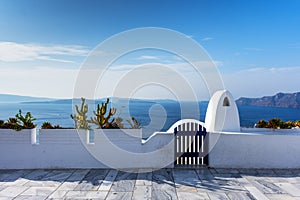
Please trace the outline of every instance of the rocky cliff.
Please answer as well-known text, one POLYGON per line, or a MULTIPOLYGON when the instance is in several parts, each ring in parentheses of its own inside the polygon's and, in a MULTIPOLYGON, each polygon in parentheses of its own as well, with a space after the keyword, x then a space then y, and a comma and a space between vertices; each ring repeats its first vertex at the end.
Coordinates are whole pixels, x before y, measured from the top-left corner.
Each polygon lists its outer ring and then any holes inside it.
POLYGON ((237 105, 246 105, 257 106, 274 107, 293 108, 300 108, 300 92, 296 92, 298 93, 279 93, 273 96, 267 96, 260 98, 247 98, 243 97, 237 100, 236 101, 237 105))

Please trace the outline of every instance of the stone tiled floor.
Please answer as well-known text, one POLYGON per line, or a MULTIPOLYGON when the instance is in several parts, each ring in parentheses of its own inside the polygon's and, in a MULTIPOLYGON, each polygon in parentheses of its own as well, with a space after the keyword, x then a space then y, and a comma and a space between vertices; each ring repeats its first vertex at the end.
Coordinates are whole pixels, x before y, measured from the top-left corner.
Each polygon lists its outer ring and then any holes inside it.
POLYGON ((137 200, 148 199, 174 199, 191 200, 208 199, 212 200, 219 199, 230 199, 234 200, 249 199, 281 199, 285 200, 292 199, 300 199, 300 170, 257 170, 235 169, 216 169, 201 168, 197 169, 162 169, 151 172, 144 172, 140 170, 136 172, 128 172, 113 170, 86 169, 70 170, 0 170, 0 199, 70 199, 131 199, 137 200))

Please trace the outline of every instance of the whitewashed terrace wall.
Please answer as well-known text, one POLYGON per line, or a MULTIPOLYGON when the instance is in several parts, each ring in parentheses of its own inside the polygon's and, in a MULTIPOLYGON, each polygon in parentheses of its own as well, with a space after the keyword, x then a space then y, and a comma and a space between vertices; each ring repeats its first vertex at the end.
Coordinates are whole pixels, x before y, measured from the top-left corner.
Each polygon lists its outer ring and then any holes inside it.
POLYGON ((300 168, 300 135, 270 135, 250 133, 226 133, 209 133, 211 151, 209 154, 209 163, 211 167, 228 168, 283 168, 300 168), (212 146, 215 142, 215 146, 212 146))
POLYGON ((162 165, 166 160, 170 160, 168 167, 173 167, 173 158, 174 154, 173 135, 164 133, 156 133, 147 141, 142 141, 141 136, 141 130, 125 130, 129 135, 125 134, 121 129, 107 130, 103 132, 95 132, 95 143, 89 143, 89 133, 83 130, 79 131, 71 129, 40 130, 39 140, 39 144, 34 143, 35 129, 29 130, 23 130, 19 132, 12 130, 0 129, 0 169, 26 169, 49 168, 107 168, 115 166, 108 166, 106 162, 104 163, 97 160, 98 155, 93 155, 94 152, 104 155, 113 162, 108 165, 112 164, 121 169, 126 168, 154 168, 167 167, 162 165), (117 146, 127 152, 134 152, 132 157, 126 157, 123 155, 115 155, 111 149, 107 149, 108 145, 105 135, 117 146), (141 155, 161 148, 165 147, 164 151, 153 153, 150 160, 147 156, 141 159, 141 155))

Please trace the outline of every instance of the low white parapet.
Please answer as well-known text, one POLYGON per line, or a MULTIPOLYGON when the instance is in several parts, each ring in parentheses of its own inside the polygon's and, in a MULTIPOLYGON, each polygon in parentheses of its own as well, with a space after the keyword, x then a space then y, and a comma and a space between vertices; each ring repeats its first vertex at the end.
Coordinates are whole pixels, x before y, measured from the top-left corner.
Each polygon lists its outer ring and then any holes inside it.
POLYGON ((228 132, 224 132, 222 133, 209 133, 210 146, 211 150, 209 154, 209 164, 211 167, 230 168, 300 168, 300 135, 282 134, 262 134, 262 132, 253 133, 253 132, 244 133, 228 132))
POLYGON ((65 129, 52 129, 40 130, 38 136, 38 142, 34 140, 32 136, 36 134, 36 130, 23 130, 18 132, 13 130, 4 129, 0 129, 0 169, 18 169, 57 168, 116 168, 120 169, 129 168, 152 168, 173 167, 174 150, 173 139, 173 134, 161 134, 157 133, 150 138, 146 143, 141 139, 141 129, 102 129, 91 131, 87 130, 65 129))

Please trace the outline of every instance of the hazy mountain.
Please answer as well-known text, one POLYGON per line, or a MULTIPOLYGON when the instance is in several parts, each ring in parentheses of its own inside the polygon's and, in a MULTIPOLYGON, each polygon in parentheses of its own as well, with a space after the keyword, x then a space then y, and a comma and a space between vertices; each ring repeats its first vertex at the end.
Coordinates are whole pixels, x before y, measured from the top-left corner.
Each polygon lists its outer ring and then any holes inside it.
POLYGON ((279 93, 273 96, 266 96, 259 98, 247 98, 243 97, 239 99, 236 101, 237 105, 245 105, 258 106, 273 107, 292 108, 300 108, 300 92, 296 92, 298 93, 279 93))
POLYGON ((33 102, 46 101, 50 101, 55 99, 45 98, 36 97, 24 96, 16 95, 4 94, 0 94, 0 102, 3 103, 9 103, 26 102, 33 102))

